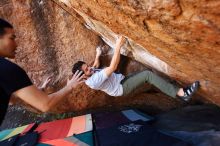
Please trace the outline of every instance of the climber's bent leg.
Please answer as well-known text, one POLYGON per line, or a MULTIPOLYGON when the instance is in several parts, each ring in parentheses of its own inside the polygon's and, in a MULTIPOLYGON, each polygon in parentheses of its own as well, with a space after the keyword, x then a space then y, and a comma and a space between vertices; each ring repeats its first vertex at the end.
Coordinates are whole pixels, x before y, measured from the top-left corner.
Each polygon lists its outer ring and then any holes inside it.
POLYGON ((132 92, 140 86, 144 84, 144 83, 148 83, 153 85, 159 89, 164 93, 174 98, 176 97, 177 93, 178 92, 180 88, 170 83, 159 76, 150 71, 146 71, 148 70, 140 72, 139 72, 130 76, 125 78, 121 83, 123 87, 123 95, 127 95, 132 92))

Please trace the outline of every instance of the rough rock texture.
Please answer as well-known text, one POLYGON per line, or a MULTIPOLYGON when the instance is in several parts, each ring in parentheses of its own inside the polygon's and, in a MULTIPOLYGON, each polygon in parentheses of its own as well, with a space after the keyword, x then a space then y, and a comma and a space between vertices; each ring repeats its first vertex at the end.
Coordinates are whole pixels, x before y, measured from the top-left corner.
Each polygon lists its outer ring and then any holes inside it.
MULTIPOLYGON (((5 0, 0 2, 0 16, 10 21, 14 26, 16 31, 18 46, 17 55, 14 61, 24 68, 34 83, 38 86, 45 80, 45 78, 52 75, 52 81, 49 86, 48 92, 56 91, 66 84, 67 79, 71 73, 71 68, 73 63, 78 60, 83 60, 90 63, 92 62, 95 56, 95 49, 101 40, 98 35, 84 26, 82 19, 78 19, 61 8, 57 4, 50 0, 49 1, 45 0, 5 0)), ((154 90, 155 93, 143 93, 152 87, 149 86, 143 87, 138 94, 133 93, 136 96, 114 98, 108 96, 102 92, 98 91, 93 91, 84 85, 81 85, 70 95, 56 107, 53 111, 57 112, 72 111, 84 111, 89 109, 119 107, 131 106, 155 109, 155 111, 166 110, 180 106, 182 103, 177 100, 168 97, 154 90)), ((122 69, 125 74, 135 71, 147 69, 146 67, 137 62, 127 58, 127 67, 122 69)), ((103 66, 104 65, 108 64, 111 57, 111 55, 101 57, 103 66)), ((24 104, 22 102, 15 100, 16 102, 24 104)))
POLYGON ((34 80, 37 84, 50 74, 54 74, 54 79, 60 80, 61 78, 65 79, 71 72, 70 68, 75 61, 81 59, 81 60, 90 61, 90 58, 94 57, 95 55, 94 51, 99 39, 97 35, 88 30, 72 17, 62 10, 57 5, 50 1, 28 1, 30 0, 23 1, 19 1, 5 1, 5 5, 1 6, 3 10, 1 15, 10 20, 14 25, 17 34, 18 42, 18 46, 17 56, 15 61, 29 72, 30 78, 34 80), (84 40, 83 42, 80 40, 84 40))
POLYGON ((127 49, 132 51, 132 54, 135 59, 158 70, 179 81, 183 84, 189 83, 200 79, 202 87, 199 92, 201 96, 206 98, 201 100, 207 100, 219 105, 220 105, 220 27, 220 13, 219 9, 220 5, 220 0, 213 0, 209 1, 205 0, 136 0, 95 0, 91 1, 83 0, 54 0, 73 14, 73 11, 79 14, 76 17, 81 20, 85 20, 87 27, 102 35, 104 39, 109 45, 113 45, 118 33, 128 37, 129 44, 127 49))

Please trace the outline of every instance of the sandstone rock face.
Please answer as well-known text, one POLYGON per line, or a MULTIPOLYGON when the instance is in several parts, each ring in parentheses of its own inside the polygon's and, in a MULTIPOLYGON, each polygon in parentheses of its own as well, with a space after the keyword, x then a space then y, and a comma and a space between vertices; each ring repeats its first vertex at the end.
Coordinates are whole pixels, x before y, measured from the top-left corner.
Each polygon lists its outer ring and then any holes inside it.
POLYGON ((98 42, 98 36, 86 29, 81 24, 51 1, 19 1, 6 1, 2 8, 3 10, 1 15, 5 18, 10 20, 14 25, 17 34, 18 42, 18 46, 17 56, 15 61, 24 68, 29 74, 31 79, 38 84, 48 75, 53 74, 56 80, 64 79, 70 74, 72 65, 76 60, 80 60, 91 61, 88 59, 96 56, 94 51, 98 42), (81 40, 85 40, 83 42, 79 43, 81 40))
POLYGON ((128 38, 128 44, 127 49, 131 51, 134 58, 139 61, 156 69, 179 81, 184 84, 192 82, 200 79, 202 87, 199 92, 205 99, 217 104, 220 104, 220 30, 220 13, 218 9, 220 5, 220 1, 216 0, 209 1, 201 0, 197 0, 193 1, 189 0, 126 0, 115 0, 111 1, 107 0, 96 0, 92 1, 82 0, 53 0, 65 6, 79 14, 85 21, 88 27, 100 34, 109 45, 113 46, 118 33, 128 38))
MULTIPOLYGON (((100 39, 98 35, 85 27, 81 20, 72 16, 52 1, 41 0, 33 1, 25 0, 27 1, 19 0, 14 1, 6 0, 0 2, 0 16, 10 21, 14 26, 16 31, 18 46, 17 55, 14 61, 24 68, 27 72, 29 76, 38 87, 45 79, 47 77, 52 75, 52 81, 49 86, 48 92, 53 92, 64 86, 68 77, 71 73, 72 64, 78 60, 83 60, 91 64, 95 56, 95 49, 99 43, 100 39)), ((82 85, 75 89, 71 95, 70 95, 53 110, 54 112, 77 111, 85 110, 102 107, 119 107, 131 105, 145 106, 148 105, 152 106, 161 110, 166 110, 181 105, 175 100, 171 99, 163 94, 157 93, 153 95, 149 94, 140 95, 136 97, 122 98, 114 98, 108 96, 102 92, 97 91, 93 91, 84 85, 82 85), (162 95, 163 99, 158 102, 162 95)), ((145 67, 139 63, 128 59, 127 66, 124 70, 125 73, 146 69, 145 67)), ((108 55, 101 58, 103 65, 107 65, 112 56, 108 55)), ((14 100, 19 103, 24 104, 20 100, 14 100)), ((147 87, 144 91, 150 87, 146 86, 147 87)))
MULTIPOLYGON (((220 21, 218 8, 220 5, 219 1, 196 1, 158 0, 154 1, 138 0, 134 1, 130 0, 125 1, 119 0, 110 1, 102 0, 94 0, 92 1, 83 0, 0 0, 0 16, 12 22, 16 31, 19 45, 15 62, 22 66, 36 85, 40 85, 45 78, 52 75, 52 81, 49 86, 51 91, 57 90, 64 86, 67 78, 71 75, 71 68, 73 63, 78 60, 83 60, 91 64, 95 56, 95 49, 100 41, 99 35, 110 47, 114 48, 115 41, 119 33, 126 36, 128 41, 123 47, 123 53, 136 61, 127 58, 128 63, 124 73, 126 74, 135 71, 146 69, 146 66, 154 69, 163 75, 171 77, 173 79, 178 80, 180 84, 184 85, 195 80, 202 80, 202 86, 199 97, 206 97, 198 100, 206 101, 207 100, 220 105, 220 101, 218 97, 220 96, 220 72, 219 61, 220 49, 219 45, 220 36, 219 25, 220 21)), ((150 106, 156 109, 165 110, 181 106, 181 102, 175 99, 170 98, 160 93, 146 93, 146 90, 152 88, 148 86, 143 87, 139 92, 135 93, 129 97, 110 97, 99 91, 93 91, 84 85, 81 85, 68 97, 53 110, 57 112, 86 110, 101 107, 109 107, 134 106, 143 107, 150 106)), ((101 57, 104 64, 108 64, 111 55, 101 57)))

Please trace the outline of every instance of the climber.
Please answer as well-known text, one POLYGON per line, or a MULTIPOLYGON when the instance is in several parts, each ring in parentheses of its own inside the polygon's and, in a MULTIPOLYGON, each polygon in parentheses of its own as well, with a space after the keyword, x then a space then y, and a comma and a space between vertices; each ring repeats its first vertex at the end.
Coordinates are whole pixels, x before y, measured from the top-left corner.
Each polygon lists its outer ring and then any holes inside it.
MULTIPOLYGON (((17 45, 15 40, 16 38, 13 27, 10 23, 0 18, 0 126, 4 118, 9 102, 11 96, 20 98, 21 99, 28 104, 43 112, 47 112, 63 99, 79 84, 83 82, 84 75, 80 71, 76 71, 65 87, 58 91, 49 95, 48 95, 33 85, 31 81, 25 71, 21 67, 5 58, 9 58, 11 59, 15 58, 16 51, 17 45)), ((47 80, 45 84, 42 85, 43 89, 45 87, 49 80, 47 80)))
POLYGON ((85 75, 86 82, 85 80, 86 85, 93 89, 98 90, 104 91, 106 93, 111 96, 125 96, 132 92, 140 86, 146 83, 152 84, 153 85, 159 89, 164 93, 174 98, 177 96, 184 100, 185 101, 189 101, 194 93, 196 92, 199 86, 199 81, 197 81, 185 88, 179 88, 176 86, 168 82, 154 73, 150 71, 147 70, 136 73, 134 73, 130 75, 125 77, 124 75, 120 74, 114 73, 117 68, 118 65, 120 60, 120 49, 124 42, 125 42, 125 38, 120 36, 117 40, 115 49, 113 57, 109 66, 103 69, 98 69, 100 64, 99 58, 102 53, 101 49, 97 47, 95 61, 92 67, 88 65, 84 62, 83 61, 79 61, 73 65, 73 66, 72 70, 73 74, 78 70, 82 70, 85 75))

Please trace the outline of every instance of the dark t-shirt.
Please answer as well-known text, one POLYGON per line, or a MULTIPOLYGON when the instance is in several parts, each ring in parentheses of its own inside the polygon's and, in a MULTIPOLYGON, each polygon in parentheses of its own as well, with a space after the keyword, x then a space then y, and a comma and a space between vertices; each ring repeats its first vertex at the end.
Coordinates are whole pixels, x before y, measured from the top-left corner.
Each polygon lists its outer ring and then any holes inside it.
POLYGON ((20 67, 14 63, 10 62, 10 61, 0 57, 0 126, 2 122, 6 113, 9 101, 12 94, 14 92, 25 87, 32 85, 32 83, 24 70, 20 67))

